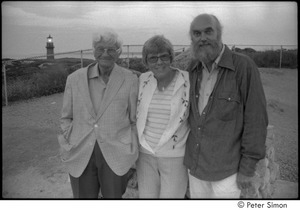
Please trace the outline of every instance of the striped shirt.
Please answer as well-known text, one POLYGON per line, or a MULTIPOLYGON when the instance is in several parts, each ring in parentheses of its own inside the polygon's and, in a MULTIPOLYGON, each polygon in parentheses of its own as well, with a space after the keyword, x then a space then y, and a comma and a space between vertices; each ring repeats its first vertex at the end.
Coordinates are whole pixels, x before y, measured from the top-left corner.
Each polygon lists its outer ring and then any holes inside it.
POLYGON ((145 128, 143 133, 147 142, 151 147, 153 149, 156 147, 159 142, 161 137, 167 126, 169 122, 171 110, 171 101, 176 81, 178 76, 178 72, 177 72, 174 77, 172 81, 164 91, 160 91, 156 88, 150 104, 149 106, 147 118, 145 128))

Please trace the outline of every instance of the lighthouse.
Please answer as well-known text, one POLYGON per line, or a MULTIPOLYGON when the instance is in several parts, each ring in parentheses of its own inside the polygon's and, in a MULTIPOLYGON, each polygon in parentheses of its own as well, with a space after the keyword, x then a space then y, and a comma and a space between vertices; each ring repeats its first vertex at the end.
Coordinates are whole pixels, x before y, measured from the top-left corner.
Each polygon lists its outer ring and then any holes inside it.
POLYGON ((53 61, 54 57, 54 48, 53 39, 50 35, 50 33, 48 38, 47 36, 46 50, 47 48, 47 59, 50 60, 52 59, 53 61))

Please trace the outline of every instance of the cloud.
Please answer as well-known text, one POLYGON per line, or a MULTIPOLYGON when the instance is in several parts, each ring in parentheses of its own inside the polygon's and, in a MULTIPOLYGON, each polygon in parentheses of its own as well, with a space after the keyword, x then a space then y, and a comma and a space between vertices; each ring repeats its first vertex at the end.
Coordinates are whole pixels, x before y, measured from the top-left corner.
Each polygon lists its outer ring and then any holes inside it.
POLYGON ((2 23, 8 25, 28 26, 33 27, 33 26, 42 27, 57 27, 61 28, 62 27, 67 28, 72 27, 78 25, 80 25, 82 21, 80 18, 74 18, 70 19, 58 17, 47 17, 30 12, 27 12, 20 8, 8 5, 3 4, 2 7, 2 23))

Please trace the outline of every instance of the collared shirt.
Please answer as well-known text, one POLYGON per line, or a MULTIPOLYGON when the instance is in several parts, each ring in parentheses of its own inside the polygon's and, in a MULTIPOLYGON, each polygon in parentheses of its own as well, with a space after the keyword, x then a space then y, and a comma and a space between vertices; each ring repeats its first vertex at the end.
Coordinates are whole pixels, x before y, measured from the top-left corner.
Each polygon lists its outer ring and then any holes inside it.
POLYGON ((177 79, 179 72, 176 72, 175 76, 172 82, 168 86, 166 90, 162 92, 158 90, 158 88, 157 87, 152 97, 151 103, 150 103, 148 111, 146 123, 144 133, 145 138, 147 142, 151 147, 151 148, 155 149, 155 148, 159 142, 161 137, 165 130, 169 122, 171 111, 171 102, 173 95, 174 91, 175 83, 177 79))
POLYGON ((219 55, 215 60, 212 65, 211 71, 209 72, 205 64, 202 61, 202 67, 203 65, 202 72, 202 77, 201 86, 199 92, 199 98, 198 107, 200 115, 201 115, 204 108, 207 104, 209 98, 212 92, 215 85, 217 79, 218 73, 217 67, 220 60, 224 52, 224 51, 225 48, 223 44, 222 49, 219 55))
POLYGON ((218 77, 213 91, 201 116, 199 114, 198 105, 199 93, 198 78, 202 79, 202 72, 197 69, 203 65, 196 60, 192 60, 187 69, 190 73, 191 85, 189 122, 191 129, 186 145, 184 163, 190 171, 190 174, 200 179, 208 181, 218 181, 238 172, 248 176, 254 176, 256 165, 259 160, 265 157, 265 144, 267 131, 268 119, 265 96, 258 69, 253 60, 247 56, 231 51, 225 44, 225 49, 218 65, 218 77))
POLYGON ((139 80, 139 93, 137 109, 137 123, 136 123, 138 134, 140 146, 140 151, 144 153, 150 154, 156 157, 183 157, 184 155, 186 139, 190 130, 188 124, 187 120, 189 112, 189 95, 190 87, 189 76, 188 72, 182 70, 176 69, 178 73, 171 99, 170 100, 170 113, 168 122, 166 127, 164 128, 159 141, 153 149, 149 144, 149 143, 145 137, 144 132, 146 128, 147 120, 149 115, 150 105, 155 93, 157 86, 157 81, 154 76, 153 72, 149 71, 144 73, 140 75, 139 80))
POLYGON ((90 96, 94 109, 95 113, 97 114, 100 108, 100 104, 105 93, 106 87, 107 86, 99 73, 98 66, 97 62, 96 65, 92 66, 88 69, 88 80, 90 96))

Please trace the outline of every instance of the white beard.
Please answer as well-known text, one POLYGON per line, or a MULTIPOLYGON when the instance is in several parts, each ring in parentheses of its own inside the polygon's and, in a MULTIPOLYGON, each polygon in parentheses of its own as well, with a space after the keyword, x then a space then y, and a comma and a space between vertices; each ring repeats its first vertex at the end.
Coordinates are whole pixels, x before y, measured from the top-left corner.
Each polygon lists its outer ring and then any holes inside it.
POLYGON ((200 47, 198 43, 192 43, 191 47, 192 51, 192 57, 195 59, 200 61, 204 63, 210 63, 214 61, 215 60, 218 53, 218 47, 219 49, 217 42, 214 42, 209 45, 205 45, 201 47, 200 47))
POLYGON ((196 45, 196 49, 193 44, 191 46, 192 50, 192 54, 193 58, 205 63, 209 63, 211 62, 215 59, 217 52, 218 48, 217 45, 209 45, 201 47, 198 46, 200 45, 194 44, 196 45))

